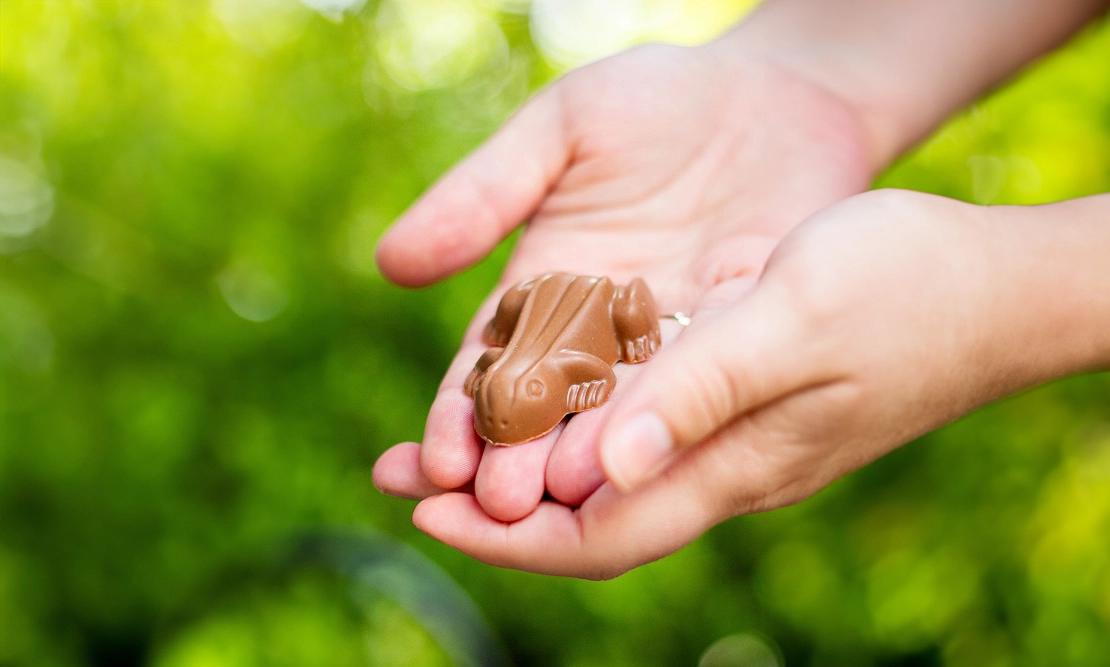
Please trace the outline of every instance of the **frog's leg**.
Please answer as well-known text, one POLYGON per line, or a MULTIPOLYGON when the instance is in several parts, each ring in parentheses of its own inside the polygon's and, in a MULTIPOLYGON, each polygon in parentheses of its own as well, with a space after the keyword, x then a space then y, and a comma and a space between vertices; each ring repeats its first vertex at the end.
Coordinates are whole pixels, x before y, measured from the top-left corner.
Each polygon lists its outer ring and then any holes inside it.
POLYGON ((470 372, 464 382, 463 389, 466 394, 473 398, 478 382, 492 364, 501 356, 504 351, 504 347, 493 347, 486 350, 477 361, 474 368, 470 372))
POLYGON ((638 363, 650 359, 661 344, 658 310, 649 289, 642 279, 637 278, 625 286, 619 287, 614 297, 611 311, 620 349, 621 360, 627 363, 638 363))
POLYGON ((483 341, 489 345, 504 347, 509 342, 527 297, 537 280, 533 278, 518 284, 510 289, 503 295, 495 315, 487 324, 483 332, 483 341))
POLYGON ((566 403, 568 413, 584 411, 597 407, 605 403, 615 386, 616 380, 612 367, 602 359, 588 353, 576 351, 561 351, 553 360, 567 386, 566 403))

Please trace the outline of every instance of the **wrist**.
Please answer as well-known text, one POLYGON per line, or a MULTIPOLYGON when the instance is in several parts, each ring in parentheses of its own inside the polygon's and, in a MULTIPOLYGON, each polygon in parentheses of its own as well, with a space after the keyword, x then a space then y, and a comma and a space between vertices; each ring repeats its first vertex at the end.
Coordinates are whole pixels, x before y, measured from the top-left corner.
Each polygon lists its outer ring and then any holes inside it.
POLYGON ((935 129, 948 115, 967 104, 1035 58, 1060 44, 1105 9, 1109 0, 1009 0, 1005 3, 963 0, 909 0, 897 4, 881 0, 854 0, 850 2, 822 2, 818 0, 766 0, 738 25, 713 43, 713 47, 740 57, 753 57, 775 63, 830 91, 855 110, 867 132, 874 164, 880 169, 935 129))
POLYGON ((708 45, 729 59, 754 59, 783 71, 814 86, 834 98, 852 114, 862 131, 871 170, 876 175, 884 169, 909 145, 918 138, 907 126, 906 120, 899 111, 903 95, 894 81, 881 85, 874 84, 882 75, 861 46, 848 39, 841 43, 836 43, 810 29, 809 22, 792 15, 791 6, 781 9, 774 3, 767 3, 754 10, 750 16, 708 45))
POLYGON ((1012 281, 1008 287, 1010 307, 1014 312, 1012 338, 1021 347, 1032 385, 1076 373, 1110 370, 1110 276, 1106 258, 1110 256, 1110 194, 1039 206, 1002 206, 983 209, 997 237, 996 245, 1006 254, 1007 272, 999 277, 999 282, 1012 281))
POLYGON ((822 141, 831 133, 839 139, 835 142, 845 159, 865 175, 864 182, 869 184, 887 167, 893 156, 888 157, 878 148, 870 121, 859 105, 814 68, 806 68, 783 54, 750 43, 746 36, 746 23, 716 39, 697 48, 707 53, 723 70, 731 71, 732 79, 744 82, 745 94, 775 100, 777 119, 789 118, 794 124, 801 116, 811 121, 808 126, 795 128, 810 141, 822 141), (753 81, 758 87, 752 89, 753 81))

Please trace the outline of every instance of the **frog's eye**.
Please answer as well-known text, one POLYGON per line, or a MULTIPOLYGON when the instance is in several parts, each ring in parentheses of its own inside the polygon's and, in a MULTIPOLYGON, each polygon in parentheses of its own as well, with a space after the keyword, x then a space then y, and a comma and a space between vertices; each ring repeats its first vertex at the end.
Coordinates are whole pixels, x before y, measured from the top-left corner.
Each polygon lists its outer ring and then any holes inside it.
POLYGON ((541 381, 537 379, 534 379, 528 382, 526 389, 529 396, 536 398, 543 396, 545 387, 541 381))

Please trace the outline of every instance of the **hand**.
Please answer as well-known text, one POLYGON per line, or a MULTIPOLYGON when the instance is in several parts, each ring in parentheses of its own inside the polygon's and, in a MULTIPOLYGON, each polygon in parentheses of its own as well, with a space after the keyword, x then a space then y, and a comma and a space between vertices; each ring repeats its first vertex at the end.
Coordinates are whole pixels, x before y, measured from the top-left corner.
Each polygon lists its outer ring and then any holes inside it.
POLYGON ((1036 210, 975 207, 934 196, 898 191, 875 191, 836 204, 802 224, 777 247, 755 289, 731 302, 701 309, 680 339, 658 353, 613 405, 601 435, 601 458, 611 479, 576 509, 545 501, 528 517, 509 526, 489 518, 472 496, 450 492, 419 503, 413 521, 428 534, 490 564, 552 574, 605 579, 673 552, 722 519, 799 502, 841 475, 990 400, 1064 374, 1092 369, 1091 350, 1101 350, 1098 364, 1110 364, 1110 282, 1102 268, 1110 237, 1105 204, 1095 214, 1075 206, 1048 224, 1033 219, 1036 210))
MULTIPOLYGON (((504 290, 522 279, 551 270, 610 276, 619 283, 639 275, 649 283, 663 312, 696 312, 730 300, 750 287, 774 245, 792 226, 823 206, 866 188, 873 170, 856 115, 840 99, 770 63, 708 46, 693 48, 645 46, 573 72, 535 97, 493 138, 435 185, 392 229, 379 246, 378 260, 386 277, 409 286, 436 281, 479 260, 524 219, 532 216, 498 287, 477 314, 431 408, 422 445, 403 443, 385 453, 375 466, 375 484, 387 492, 419 499, 473 482, 476 501, 492 518, 513 522, 535 510, 545 490, 568 507, 583 503, 605 480, 597 462, 597 436, 608 406, 579 414, 545 438, 512 448, 496 448, 482 444, 472 427, 472 402, 462 391, 463 380, 484 348, 478 336, 504 290)), ((619 365, 616 399, 639 368, 619 365)))

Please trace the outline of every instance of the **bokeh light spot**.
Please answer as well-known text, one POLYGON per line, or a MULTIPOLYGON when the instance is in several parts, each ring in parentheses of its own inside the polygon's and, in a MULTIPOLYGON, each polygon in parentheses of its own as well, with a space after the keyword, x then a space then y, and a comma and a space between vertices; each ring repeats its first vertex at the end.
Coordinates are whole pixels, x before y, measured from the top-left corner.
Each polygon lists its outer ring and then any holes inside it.
POLYGON ((242 259, 235 262, 218 275, 216 281, 220 291, 229 307, 239 316, 249 321, 262 323, 273 319, 285 309, 289 301, 288 291, 273 275, 249 260, 242 259))
POLYGON ((699 660, 698 667, 781 667, 782 663, 777 651, 769 645, 768 640, 751 633, 737 633, 722 638, 713 643, 704 653, 699 660))
POLYGON ((493 56, 507 49, 504 35, 497 24, 491 9, 467 0, 387 0, 379 10, 376 22, 378 33, 376 47, 382 66, 393 81, 403 87, 415 90, 438 88, 465 81, 493 56))
POLYGON ((357 12, 366 4, 366 0, 299 0, 306 6, 318 12, 328 18, 334 21, 341 20, 346 13, 350 13, 357 12))
POLYGON ((0 157, 0 236, 17 239, 26 237, 47 223, 54 210, 54 190, 46 180, 21 163, 6 157, 0 157))
POLYGON ((536 45, 551 64, 560 69, 570 69, 614 54, 636 44, 654 41, 691 45, 704 42, 719 33, 722 27, 734 21, 757 4, 754 0, 735 0, 728 2, 705 0, 689 0, 680 3, 667 0, 610 0, 603 2, 588 0, 533 0, 531 15, 531 28, 536 45))
POLYGON ((306 7, 293 0, 251 0, 247 2, 240 0, 212 0, 212 10, 230 35, 238 42, 252 51, 263 54, 290 43, 301 34, 307 18, 311 16, 306 7))
MULTIPOLYGON (((657 4, 642 0, 613 0, 609 2, 593 2, 589 0, 536 0, 532 14, 532 29, 538 46, 553 63, 565 67, 572 67, 610 55, 635 43, 638 37, 651 30, 653 23, 666 20, 668 12, 661 11, 657 4)), ((671 2, 672 13, 678 6, 671 2)))

